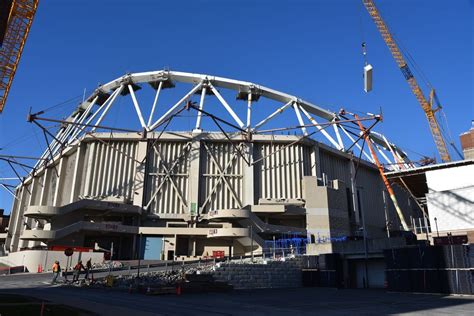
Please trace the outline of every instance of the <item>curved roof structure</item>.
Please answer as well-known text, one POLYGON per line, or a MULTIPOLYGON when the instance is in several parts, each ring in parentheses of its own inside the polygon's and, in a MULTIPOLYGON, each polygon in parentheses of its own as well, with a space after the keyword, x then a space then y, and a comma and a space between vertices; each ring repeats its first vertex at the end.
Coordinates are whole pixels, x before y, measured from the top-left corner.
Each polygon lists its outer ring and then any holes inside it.
MULTIPOLYGON (((369 153, 364 150, 361 134, 354 120, 348 119, 343 112, 337 113, 292 95, 250 82, 208 75, 164 70, 127 74, 100 86, 78 106, 76 110, 67 118, 38 163, 59 153, 62 149, 78 140, 86 134, 92 134, 98 129, 106 129, 130 132, 146 133, 166 129, 173 118, 185 110, 192 110, 196 113, 193 132, 201 131, 203 117, 210 118, 215 124, 214 129, 222 131, 231 129, 230 133, 241 133, 246 141, 251 141, 252 135, 294 131, 301 132, 302 138, 315 138, 316 134, 322 135, 322 141, 341 151, 351 151, 357 148, 358 152, 353 153, 372 162, 373 160, 369 153), (112 111, 119 98, 130 98, 140 125, 135 129, 108 128, 102 125, 105 119, 112 111), (283 113, 293 112, 296 124, 292 126, 289 119, 267 129, 263 129, 283 113), (142 89, 152 89, 153 103, 146 106, 137 100, 142 89), (166 105, 159 104, 164 95, 173 90, 177 90, 176 100, 166 105), (265 100, 273 106, 258 105, 259 119, 255 119, 254 113, 257 109, 254 102, 265 100), (208 107, 207 102, 211 98, 223 107, 217 108, 216 106, 208 107), (235 100, 228 99, 229 92, 237 94, 235 100), (248 104, 243 103, 233 104, 240 100, 248 104), (173 89, 179 85, 183 89, 173 89), (193 103, 193 98, 199 100, 193 103), (221 118, 227 116, 228 120, 221 118), (158 115, 158 109, 162 112, 158 115)), ((405 153, 383 135, 370 130, 370 138, 378 151, 381 159, 387 163, 388 169, 398 170, 411 165, 405 153)), ((370 114, 364 120, 378 121, 380 117, 370 114)), ((39 118, 35 115, 32 119, 39 118)))

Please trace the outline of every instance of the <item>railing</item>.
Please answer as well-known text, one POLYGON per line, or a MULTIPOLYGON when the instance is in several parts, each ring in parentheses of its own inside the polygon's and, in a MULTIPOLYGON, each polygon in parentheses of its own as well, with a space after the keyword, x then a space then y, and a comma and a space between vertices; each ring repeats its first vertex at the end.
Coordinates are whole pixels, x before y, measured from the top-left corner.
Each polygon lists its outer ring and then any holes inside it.
POLYGON ((427 234, 431 233, 431 227, 429 222, 430 221, 425 218, 427 217, 422 217, 424 218, 412 218, 412 229, 415 234, 427 234))
MULTIPOLYGON (((248 253, 242 254, 235 254, 231 256, 202 258, 193 260, 168 260, 156 263, 148 264, 139 264, 124 265, 120 267, 114 266, 110 267, 107 263, 99 268, 92 269, 92 273, 98 273, 112 271, 122 271, 130 273, 128 274, 146 272, 152 269, 159 268, 163 268, 173 270, 177 270, 177 269, 194 267, 198 268, 202 266, 231 263, 245 262, 249 262, 248 258, 260 262, 257 259, 282 261, 285 258, 291 258, 299 255, 292 253, 292 248, 275 248, 275 252, 262 251, 254 252, 253 255, 248 253)), ((67 271, 66 275, 71 275, 73 271, 67 271)), ((115 265, 114 261, 111 265, 115 265)))

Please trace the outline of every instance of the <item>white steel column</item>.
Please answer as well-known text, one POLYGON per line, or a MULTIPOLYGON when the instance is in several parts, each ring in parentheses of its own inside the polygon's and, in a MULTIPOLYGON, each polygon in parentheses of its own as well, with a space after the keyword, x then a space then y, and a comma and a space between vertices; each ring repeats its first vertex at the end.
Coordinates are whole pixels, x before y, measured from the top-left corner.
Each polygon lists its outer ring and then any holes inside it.
POLYGON ((385 142, 389 150, 392 154, 395 162, 398 163, 400 163, 399 158, 394 151, 391 145, 385 137, 385 136, 382 135, 383 139, 385 142))
POLYGON ((200 131, 201 129, 200 125, 201 127, 202 112, 204 104, 205 95, 207 91, 207 87, 205 86, 204 86, 201 92, 201 94, 199 108, 200 111, 198 111, 197 116, 196 122, 195 131, 200 131))
POLYGON ((149 129, 153 118, 154 113, 158 100, 162 88, 163 82, 164 81, 160 81, 158 88, 156 92, 154 100, 150 114, 147 124, 147 126, 149 129))
POLYGON ((306 136, 308 135, 307 131, 305 126, 304 128, 304 123, 302 119, 302 117, 299 108, 299 106, 296 101, 295 103, 294 101, 293 106, 294 110, 296 114, 298 121, 301 126, 301 129, 304 135, 306 136))
POLYGON ((390 168, 393 170, 399 170, 400 168, 397 163, 393 164, 386 155, 380 148, 377 144, 373 143, 373 144, 380 154, 389 165, 389 169, 390 168))
POLYGON ((136 111, 141 125, 143 129, 147 129, 147 125, 145 123, 141 110, 136 98, 133 88, 131 84, 128 84, 128 88, 134 105, 136 111))
MULTIPOLYGON (((74 117, 73 121, 71 122, 75 123, 82 124, 92 108, 98 100, 98 96, 97 95, 87 107, 85 111, 79 116, 74 117)), ((71 136, 70 139, 72 139, 72 135, 80 128, 80 125, 71 124, 67 127, 71 129, 66 131, 61 139, 59 139, 60 141, 64 143, 68 141, 68 137, 71 136)), ((53 153, 56 153, 57 149, 53 149, 53 153)), ((56 144, 59 145, 60 147, 60 144, 56 144)))
MULTIPOLYGON (((116 92, 115 90, 107 99, 101 107, 94 113, 92 115, 85 123, 85 125, 88 125, 101 111, 104 106, 110 102, 115 95, 115 91, 116 92)), ((77 137, 86 127, 84 126, 80 127, 78 127, 78 128, 75 132, 70 138, 69 143, 73 142, 77 137)), ((84 119, 80 121, 82 125, 83 121, 87 118, 87 115, 83 115, 84 119)), ((90 111, 92 108, 92 107, 88 110, 90 111)))
MULTIPOLYGON (((90 112, 91 111, 93 107, 96 103, 99 97, 100 96, 96 96, 86 109, 85 112, 83 112, 79 121, 79 124, 82 124, 87 117, 90 112)), ((76 128, 78 128, 77 126, 76 128)))
POLYGON ((340 150, 342 149, 336 141, 322 128, 314 118, 310 116, 308 112, 302 107, 300 107, 302 112, 305 114, 305 115, 311 122, 335 147, 340 150))
POLYGON ((210 86, 210 87, 213 92, 217 98, 218 98, 221 103, 226 109, 230 115, 231 115, 238 125, 242 128, 244 127, 244 124, 236 114, 225 100, 218 91, 211 83, 210 86))
POLYGON ((201 82, 193 88, 182 98, 172 107, 161 117, 148 129, 151 131, 158 127, 163 121, 167 119, 174 110, 180 106, 182 102, 183 102, 193 94, 202 86, 202 82, 201 82))
POLYGON ((336 120, 331 121, 334 123, 333 126, 334 131, 336 135, 340 148, 340 150, 344 150, 344 144, 341 138, 338 127, 339 124, 337 124, 336 120))
MULTIPOLYGON (((101 115, 95 124, 96 126, 100 124, 107 113, 114 102, 117 96, 121 93, 124 88, 124 87, 122 84, 120 87, 115 90, 112 97, 107 106, 103 111, 101 115)), ((96 128, 97 127, 93 127, 90 132, 94 132, 96 128)))
MULTIPOLYGON (((71 134, 74 129, 75 125, 73 124, 68 124, 66 128, 63 131, 63 133, 58 133, 55 137, 61 142, 59 143, 55 141, 55 146, 51 146, 51 150, 53 153, 53 155, 60 149, 62 145, 61 143, 63 143, 64 144, 67 139, 67 137, 71 134)), ((72 121, 72 123, 76 123, 78 116, 76 116, 72 121)))
POLYGON ((279 108, 267 117, 257 124, 255 126, 252 130, 256 130, 263 125, 276 116, 276 115, 281 113, 287 108, 291 105, 292 105, 294 101, 293 100, 286 103, 286 104, 279 108))
POLYGON ((246 126, 248 130, 250 130, 251 122, 251 115, 252 99, 252 95, 251 91, 249 91, 248 96, 247 114, 247 124, 246 126))
POLYGON ((359 150, 370 162, 374 163, 374 162, 373 158, 366 153, 359 144, 359 143, 355 141, 355 139, 346 131, 344 127, 341 126, 342 131, 346 134, 346 135, 356 146, 359 150))

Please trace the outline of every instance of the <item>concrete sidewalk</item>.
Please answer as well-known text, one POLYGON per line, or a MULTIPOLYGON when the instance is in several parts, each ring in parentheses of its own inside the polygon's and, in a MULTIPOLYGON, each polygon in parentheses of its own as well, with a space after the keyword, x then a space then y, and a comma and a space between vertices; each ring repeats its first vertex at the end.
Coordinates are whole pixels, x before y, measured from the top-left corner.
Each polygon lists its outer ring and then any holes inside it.
POLYGON ((313 315, 317 314, 326 315, 431 315, 472 315, 474 310, 474 297, 469 297, 400 293, 387 293, 381 290, 341 290, 326 288, 306 288, 284 289, 250 290, 235 291, 227 293, 169 295, 163 296, 147 296, 140 294, 131 294, 124 292, 99 289, 50 287, 39 289, 31 289, 11 290, 7 292, 33 296, 51 301, 84 309, 102 315, 264 315, 313 315))

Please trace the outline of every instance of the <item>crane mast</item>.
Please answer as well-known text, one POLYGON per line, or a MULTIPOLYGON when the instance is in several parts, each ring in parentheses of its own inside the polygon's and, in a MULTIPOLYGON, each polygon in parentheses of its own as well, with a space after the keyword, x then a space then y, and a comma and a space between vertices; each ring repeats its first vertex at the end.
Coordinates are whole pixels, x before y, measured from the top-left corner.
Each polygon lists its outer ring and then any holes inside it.
MULTIPOLYGON (((377 28, 401 71, 409 85, 413 93, 420 104, 427 118, 431 132, 439 154, 442 161, 447 162, 451 161, 450 155, 447 149, 446 143, 443 137, 437 120, 435 116, 437 109, 433 109, 433 98, 430 98, 431 102, 428 102, 403 56, 398 46, 394 40, 387 26, 383 20, 373 1, 374 0, 362 0, 365 7, 375 23, 377 28)), ((432 94, 434 94, 434 90, 432 90, 432 94)))
POLYGON ((2 112, 21 56, 38 4, 38 0, 6 0, 7 4, 4 8, 10 8, 7 18, 6 29, 0 31, 4 33, 3 41, 0 44, 0 113, 2 112))

